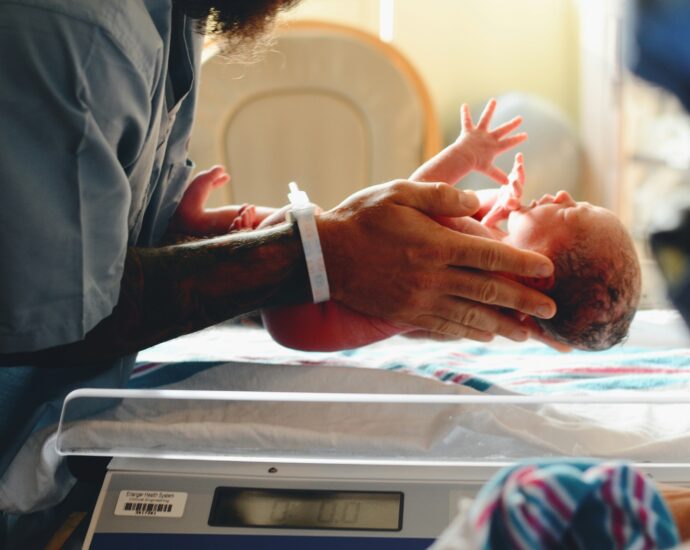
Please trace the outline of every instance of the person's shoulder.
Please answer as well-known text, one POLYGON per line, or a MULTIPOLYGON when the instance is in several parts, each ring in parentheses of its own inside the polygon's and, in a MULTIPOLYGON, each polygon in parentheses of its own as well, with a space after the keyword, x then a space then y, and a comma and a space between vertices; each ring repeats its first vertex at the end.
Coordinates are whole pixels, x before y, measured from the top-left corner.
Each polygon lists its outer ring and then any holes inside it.
POLYGON ((138 65, 147 66, 155 55, 163 49, 163 36, 169 20, 172 0, 0 0, 0 12, 5 16, 13 13, 22 18, 27 27, 38 20, 55 22, 65 29, 88 26, 109 40, 125 55, 138 65))

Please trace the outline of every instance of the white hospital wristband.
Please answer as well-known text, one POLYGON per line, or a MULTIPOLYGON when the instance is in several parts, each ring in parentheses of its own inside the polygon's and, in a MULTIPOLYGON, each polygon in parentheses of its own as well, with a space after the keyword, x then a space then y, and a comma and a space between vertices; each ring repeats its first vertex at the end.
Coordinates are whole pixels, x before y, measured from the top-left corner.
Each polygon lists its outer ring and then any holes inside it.
POLYGON ((309 201, 307 194, 299 189, 295 182, 290 182, 288 197, 292 207, 287 214, 288 220, 297 222, 305 257, 314 303, 321 303, 330 299, 330 291, 322 251, 314 215, 315 207, 309 201))

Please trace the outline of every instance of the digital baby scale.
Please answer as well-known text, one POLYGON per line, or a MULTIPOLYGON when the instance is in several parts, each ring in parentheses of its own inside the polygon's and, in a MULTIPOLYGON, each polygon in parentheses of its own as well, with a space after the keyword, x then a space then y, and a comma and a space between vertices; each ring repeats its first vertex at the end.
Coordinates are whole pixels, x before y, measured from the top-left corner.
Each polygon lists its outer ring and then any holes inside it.
POLYGON ((690 408, 685 395, 536 397, 511 395, 386 394, 168 390, 83 390, 75 391, 66 399, 57 439, 59 454, 112 457, 82 548, 90 550, 223 549, 379 549, 414 550, 428 548, 456 516, 461 498, 473 498, 484 483, 502 467, 520 460, 537 457, 594 456, 590 444, 609 456, 614 436, 638 454, 636 463, 660 481, 685 484, 689 480, 688 449, 679 445, 677 456, 667 453, 654 459, 655 442, 638 441, 622 429, 650 418, 650 429, 680 414, 678 407, 690 408), (584 419, 609 415, 609 423, 586 425, 584 419))

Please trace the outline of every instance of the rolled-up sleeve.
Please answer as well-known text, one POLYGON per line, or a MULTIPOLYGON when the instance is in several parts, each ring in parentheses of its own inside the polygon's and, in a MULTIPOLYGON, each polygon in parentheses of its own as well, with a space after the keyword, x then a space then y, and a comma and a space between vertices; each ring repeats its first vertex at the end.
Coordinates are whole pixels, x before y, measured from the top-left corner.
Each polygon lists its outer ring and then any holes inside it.
POLYGON ((33 7, 16 4, 0 4, 0 89, 0 353, 32 351, 81 340, 89 330, 109 314, 117 303, 128 239, 128 222, 132 193, 127 169, 135 162, 150 126, 150 80, 109 32, 98 25, 56 12, 36 11, 33 7))

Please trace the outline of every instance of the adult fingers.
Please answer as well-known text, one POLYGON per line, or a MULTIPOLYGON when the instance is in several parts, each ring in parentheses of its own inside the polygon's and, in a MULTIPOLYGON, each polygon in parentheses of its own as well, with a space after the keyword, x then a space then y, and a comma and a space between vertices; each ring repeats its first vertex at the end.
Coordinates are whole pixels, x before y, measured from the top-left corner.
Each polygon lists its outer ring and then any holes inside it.
POLYGON ((448 241, 446 241, 446 250, 449 255, 448 264, 459 267, 469 267, 485 271, 504 272, 520 276, 545 278, 550 276, 553 272, 553 265, 547 257, 532 251, 520 249, 501 242, 448 231, 448 241))
MULTIPOLYGON (((540 292, 510 279, 495 274, 478 272, 465 269, 461 269, 448 272, 444 287, 448 293, 454 296, 474 302, 507 308, 541 318, 551 318, 555 313, 555 305, 551 299, 540 292)), ((518 320, 511 318, 513 330, 521 326, 518 320)), ((480 328, 491 331, 493 327, 472 325, 480 328)))
POLYGON ((423 315, 415 318, 415 323, 424 331, 430 334, 440 335, 436 338, 443 339, 461 339, 466 338, 483 342, 488 342, 492 340, 494 336, 492 333, 476 329, 448 319, 444 317, 433 315, 423 315))
POLYGON ((492 98, 487 104, 483 111, 481 115, 478 123, 477 128, 487 130, 496 107, 496 100, 492 98))
POLYGON ((491 239, 494 237, 488 227, 484 225, 479 221, 471 217, 466 216, 464 217, 456 217, 452 218, 444 217, 437 217, 436 221, 445 226, 452 229, 463 233, 491 239))
POLYGON ((444 183, 409 182, 401 180, 393 184, 390 190, 392 200, 398 204, 414 208, 432 217, 442 216, 449 217, 455 217, 471 215, 475 213, 479 207, 479 202, 475 194, 470 191, 464 191, 444 183))
POLYGON ((531 337, 562 353, 567 353, 572 351, 572 347, 564 343, 557 341, 546 334, 540 326, 535 321, 532 317, 527 316, 527 317, 521 320, 524 326, 530 331, 531 337))
POLYGON ((402 333, 401 335, 406 338, 413 339, 425 339, 437 341, 442 341, 446 342, 451 341, 458 341, 462 339, 461 337, 438 333, 426 330, 413 330, 411 331, 402 333))
POLYGON ((493 335, 499 335, 515 341, 524 341, 528 339, 530 334, 528 330, 512 316, 501 312, 495 308, 474 302, 450 297, 448 301, 436 309, 433 315, 417 317, 417 323, 423 320, 431 324, 428 328, 435 332, 449 336, 458 337, 464 337, 482 341, 489 341, 493 335))
POLYGON ((440 317, 468 328, 480 332, 498 335, 516 341, 524 341, 528 339, 530 333, 513 315, 501 312, 499 309, 468 300, 451 297, 448 301, 444 302, 437 312, 440 317))
POLYGON ((573 348, 561 342, 559 342, 547 336, 541 332, 534 332, 530 334, 533 338, 547 345, 553 349, 561 353, 567 353, 572 352, 573 348))
POLYGON ((521 116, 517 116, 494 129, 491 133, 497 138, 501 138, 505 136, 511 132, 521 124, 523 120, 521 116))

